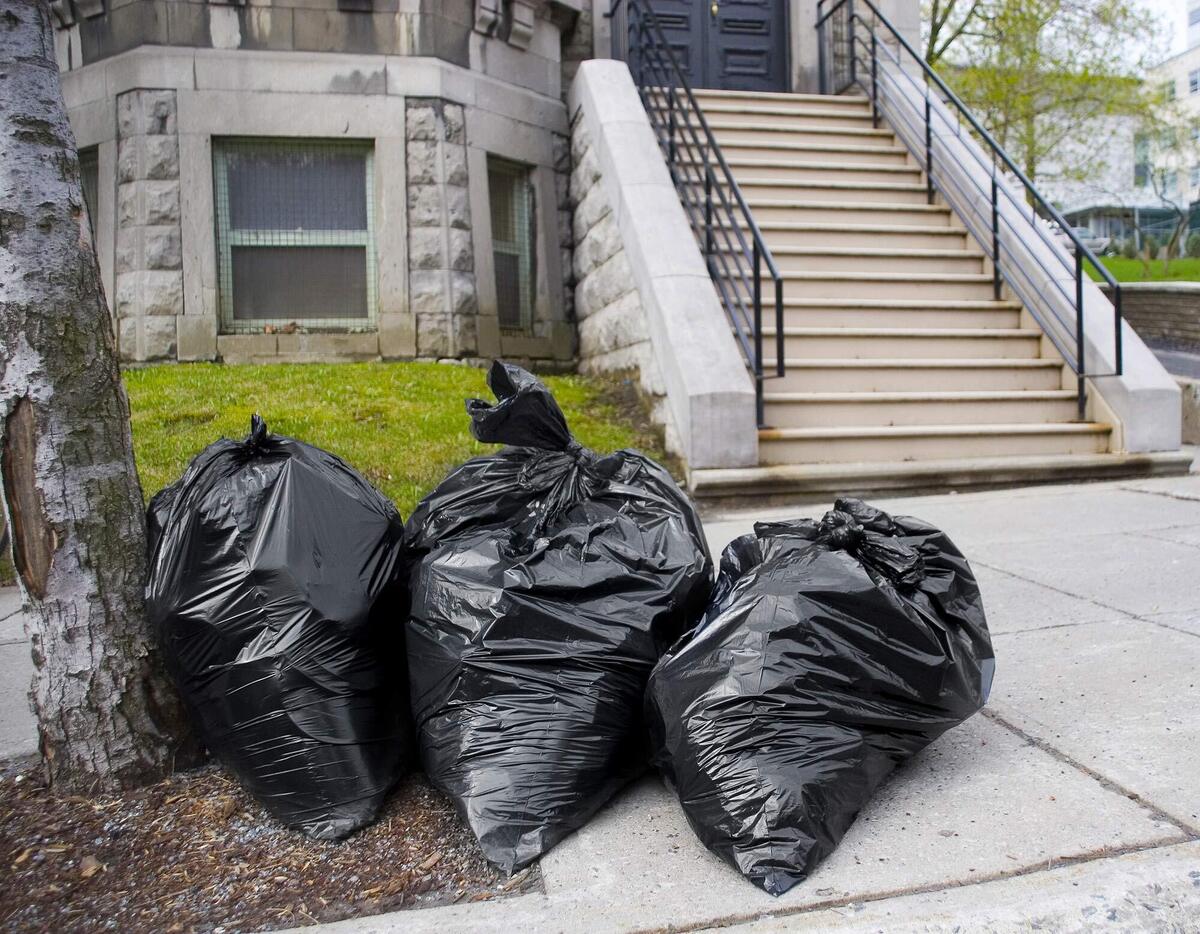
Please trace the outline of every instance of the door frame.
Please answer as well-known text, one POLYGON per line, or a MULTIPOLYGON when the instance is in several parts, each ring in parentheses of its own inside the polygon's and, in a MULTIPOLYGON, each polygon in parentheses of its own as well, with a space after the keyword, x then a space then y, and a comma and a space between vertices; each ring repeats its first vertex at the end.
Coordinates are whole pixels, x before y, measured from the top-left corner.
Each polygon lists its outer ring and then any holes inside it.
MULTIPOLYGON (((782 45, 784 86, 781 93, 797 93, 799 75, 793 73, 793 62, 797 53, 804 47, 803 41, 793 30, 793 25, 797 19, 798 7, 811 6, 815 23, 816 0, 772 0, 782 6, 784 11, 783 20, 785 35, 782 45)), ((621 61, 628 62, 628 5, 620 0, 612 0, 608 7, 597 20, 608 30, 609 57, 621 61)), ((816 75, 816 32, 815 27, 812 31, 811 47, 814 52, 811 70, 816 75)), ((594 0, 601 5, 610 0, 594 0)))

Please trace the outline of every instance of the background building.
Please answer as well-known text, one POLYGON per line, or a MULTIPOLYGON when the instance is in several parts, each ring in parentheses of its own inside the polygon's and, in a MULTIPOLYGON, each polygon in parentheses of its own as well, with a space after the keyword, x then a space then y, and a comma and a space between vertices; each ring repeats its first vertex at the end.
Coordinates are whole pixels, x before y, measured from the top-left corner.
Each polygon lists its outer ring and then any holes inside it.
POLYGON ((573 358, 568 126, 562 88, 579 59, 592 55, 594 18, 582 0, 257 0, 241 3, 166 0, 58 0, 54 4, 64 92, 78 142, 97 249, 124 360, 276 360, 505 356, 565 363, 573 358))
MULTIPOLYGON (((86 199, 123 360, 133 362, 169 359, 246 361, 499 356, 567 367, 575 356, 573 241, 566 89, 581 60, 612 51, 608 0, 52 0, 64 94, 80 150, 86 199)), ((742 75, 765 66, 776 90, 816 90, 816 0, 767 0, 750 12, 786 38, 746 51, 738 31, 702 39, 716 60, 736 52, 742 75)), ((887 0, 881 5, 915 38, 920 7, 912 0, 887 0)), ((707 6, 690 24, 694 39, 709 30, 707 6)), ((678 0, 654 0, 665 22, 672 22, 678 0)))

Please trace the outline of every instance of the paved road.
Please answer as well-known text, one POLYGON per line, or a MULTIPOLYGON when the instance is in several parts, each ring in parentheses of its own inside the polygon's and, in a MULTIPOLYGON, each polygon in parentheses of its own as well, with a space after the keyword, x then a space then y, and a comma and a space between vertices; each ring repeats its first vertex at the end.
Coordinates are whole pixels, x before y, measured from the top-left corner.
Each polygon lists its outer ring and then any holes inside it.
POLYGON ((1151 347, 1152 351, 1171 375, 1200 379, 1200 353, 1156 348, 1151 347))
MULTIPOLYGON (((328 934, 579 931, 725 927, 758 932, 790 931, 1119 930, 1200 931, 1200 565, 1200 474, 1191 477, 880 501, 889 510, 920 516, 944 527, 971 559, 980 579, 996 646, 997 672, 993 697, 985 713, 943 737, 884 786, 831 858, 805 883, 776 900, 755 888, 700 846, 670 793, 650 777, 633 786, 542 862, 545 891, 491 903, 402 912, 327 925, 328 934)), ((804 513, 794 509, 716 517, 705 525, 716 549, 760 519, 804 513)), ((6 694, 5 723, 12 717, 12 699, 6 694)))

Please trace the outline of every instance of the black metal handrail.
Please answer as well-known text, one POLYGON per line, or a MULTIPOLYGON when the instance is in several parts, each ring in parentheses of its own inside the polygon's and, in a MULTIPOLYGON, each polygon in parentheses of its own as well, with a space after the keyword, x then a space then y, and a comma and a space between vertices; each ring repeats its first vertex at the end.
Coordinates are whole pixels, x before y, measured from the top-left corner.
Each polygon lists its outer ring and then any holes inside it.
POLYGON ((765 427, 764 380, 785 375, 783 278, 653 10, 642 0, 615 0, 606 16, 612 19, 623 4, 625 15, 625 48, 614 40, 614 55, 627 63, 690 224, 702 248, 707 268, 755 381, 757 423, 765 427), (773 284, 775 321, 773 374, 768 374, 764 358, 763 311, 763 266, 773 284))
POLYGON ((1083 421, 1086 409, 1086 379, 1123 374, 1121 289, 1118 282, 954 92, 870 0, 837 0, 826 10, 827 0, 817 0, 817 20, 820 88, 823 93, 840 93, 857 84, 870 97, 875 124, 880 120, 882 103, 889 99, 896 107, 892 127, 926 172, 928 201, 934 198, 935 119, 961 139, 963 120, 990 155, 990 161, 978 148, 963 147, 990 176, 990 186, 984 187, 950 147, 942 147, 991 208, 984 217, 956 174, 944 172, 944 195, 964 195, 960 215, 992 261, 994 297, 1000 298, 1001 276, 1024 303, 1077 376, 1078 415, 1083 421), (1086 365, 1083 264, 1086 259, 1111 288, 1114 313, 1114 370, 1110 373, 1089 373, 1086 365), (1024 264, 1002 252, 1003 232, 1014 242, 1022 242, 1032 228, 1062 268, 1049 269, 1034 249, 1025 251, 1047 278, 1038 282, 1024 264), (1074 321, 1063 321, 1045 301, 1045 290, 1052 285, 1074 309, 1074 321), (1060 249, 1042 219, 1055 223, 1073 247, 1070 254, 1060 249), (1000 166, 1022 186, 1023 202, 999 178, 1000 166), (899 81, 904 80, 925 100, 923 108, 904 93, 899 81), (1030 223, 1017 228, 1002 200, 1030 223), (901 58, 905 52, 919 68, 923 84, 901 58), (903 101, 911 107, 911 122, 903 123, 899 111, 903 101), (856 1, 871 11, 869 19, 855 12, 856 1), (881 54, 896 67, 881 69, 881 54), (935 94, 951 111, 933 105, 935 94), (1069 293, 1062 277, 1064 270, 1073 287, 1069 293))

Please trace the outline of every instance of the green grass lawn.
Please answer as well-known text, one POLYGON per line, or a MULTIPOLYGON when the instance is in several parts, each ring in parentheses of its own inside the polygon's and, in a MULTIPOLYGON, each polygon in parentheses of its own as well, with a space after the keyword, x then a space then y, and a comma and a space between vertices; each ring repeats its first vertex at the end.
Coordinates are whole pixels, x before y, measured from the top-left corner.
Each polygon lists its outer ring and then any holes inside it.
MULTIPOLYGON (((355 467, 396 504, 403 516, 453 467, 471 456, 500 449, 473 441, 463 401, 470 396, 492 400, 483 369, 435 363, 368 363, 364 364, 227 366, 216 364, 164 365, 126 371, 124 377, 131 403, 134 447, 145 498, 178 479, 193 456, 219 437, 243 438, 248 432, 251 413, 260 412, 272 432, 292 436, 335 453, 355 467)), ((662 460, 661 443, 626 382, 568 375, 545 377, 578 441, 603 453, 631 446, 662 460)))
MULTIPOLYGON (((298 438, 341 456, 393 501, 406 519, 416 503, 453 467, 472 456, 500 449, 473 440, 463 402, 468 396, 492 399, 483 368, 431 363, 368 363, 363 364, 228 366, 216 364, 173 364, 128 370, 123 375, 130 399, 135 456, 145 499, 179 478, 194 455, 222 436, 239 439, 248 433, 251 414, 259 412, 272 432, 298 438)), ((566 375, 543 377, 560 404, 578 441, 602 453, 630 446, 665 462, 660 436, 645 415, 630 385, 621 379, 566 375)), ((0 558, 0 585, 14 579, 7 554, 0 558)))
MULTIPOLYGON (((1168 273, 1164 274, 1164 264, 1162 260, 1155 260, 1151 262, 1150 276, 1145 276, 1141 260, 1115 256, 1101 258, 1103 263, 1118 281, 1193 281, 1200 280, 1200 259, 1194 258, 1172 259, 1168 273)), ((1097 280, 1101 277, 1086 264, 1084 264, 1092 278, 1097 280)))

